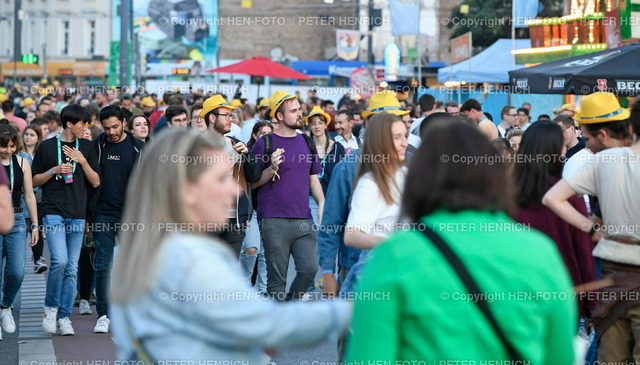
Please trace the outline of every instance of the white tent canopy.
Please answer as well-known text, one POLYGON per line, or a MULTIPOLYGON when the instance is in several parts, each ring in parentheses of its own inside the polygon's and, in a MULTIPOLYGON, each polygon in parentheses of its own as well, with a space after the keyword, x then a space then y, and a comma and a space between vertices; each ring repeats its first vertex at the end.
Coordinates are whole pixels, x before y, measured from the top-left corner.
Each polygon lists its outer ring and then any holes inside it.
POLYGON ((443 67, 438 70, 438 82, 455 81, 464 81, 470 83, 509 83, 509 78, 508 71, 524 67, 521 65, 514 65, 514 57, 511 53, 511 49, 522 49, 531 47, 530 39, 515 39, 515 47, 512 39, 499 39, 492 45, 480 53, 471 58, 451 66, 443 67))

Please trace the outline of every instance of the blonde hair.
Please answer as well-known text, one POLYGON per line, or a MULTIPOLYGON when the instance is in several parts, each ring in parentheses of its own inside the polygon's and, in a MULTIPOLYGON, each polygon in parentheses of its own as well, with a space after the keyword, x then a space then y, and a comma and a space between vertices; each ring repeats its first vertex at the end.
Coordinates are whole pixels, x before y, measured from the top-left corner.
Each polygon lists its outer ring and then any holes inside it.
POLYGON ((168 232, 162 229, 163 225, 191 223, 186 208, 184 193, 187 181, 196 181, 210 165, 204 157, 205 152, 212 149, 223 152, 224 143, 222 138, 193 129, 179 130, 173 129, 163 133, 160 138, 154 140, 143 150, 138 168, 133 174, 128 187, 123 219, 123 224, 128 225, 128 229, 122 229, 119 236, 120 251, 115 262, 111 298, 112 302, 123 304, 141 296, 152 287, 154 278, 156 277, 163 244, 168 232))
POLYGON ((353 185, 355 187, 360 178, 368 172, 371 172, 373 178, 377 185, 382 196, 387 204, 391 204, 394 202, 392 188, 399 189, 404 187, 398 187, 394 177, 396 171, 402 167, 402 163, 395 148, 392 133, 392 125, 396 122, 402 122, 401 117, 390 113, 382 113, 374 115, 368 122, 364 136, 363 146, 361 154, 362 159, 359 165, 355 181, 353 185), (384 162, 379 161, 381 156, 384 162))

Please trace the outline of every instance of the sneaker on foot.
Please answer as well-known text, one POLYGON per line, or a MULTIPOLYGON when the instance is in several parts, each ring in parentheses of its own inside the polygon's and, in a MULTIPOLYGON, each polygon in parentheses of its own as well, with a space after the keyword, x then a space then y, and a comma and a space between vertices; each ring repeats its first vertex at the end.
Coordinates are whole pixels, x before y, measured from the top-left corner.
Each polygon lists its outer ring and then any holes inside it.
POLYGON ((108 333, 109 331, 110 320, 108 319, 107 315, 102 315, 104 316, 99 317, 93 332, 96 333, 108 333))
POLYGON ((44 257, 41 257, 40 259, 35 262, 34 269, 34 273, 39 274, 43 273, 48 270, 48 266, 45 262, 45 261, 44 257))
POLYGON ((55 334, 57 330, 56 320, 58 309, 49 307, 44 307, 44 311, 43 322, 42 321, 43 328, 46 333, 55 334))
POLYGON ((79 314, 82 315, 91 315, 92 313, 92 309, 91 311, 90 305, 88 301, 83 299, 83 300, 80 301, 79 308, 79 314))
POLYGON ((73 330, 72 323, 67 316, 58 320, 58 330, 60 335, 64 336, 71 335, 75 335, 74 328, 73 330))
POLYGON ((1 309, 0 312, 0 325, 2 329, 3 330, 8 333, 14 333, 16 328, 14 318, 13 319, 11 308, 7 308, 5 309, 1 309))

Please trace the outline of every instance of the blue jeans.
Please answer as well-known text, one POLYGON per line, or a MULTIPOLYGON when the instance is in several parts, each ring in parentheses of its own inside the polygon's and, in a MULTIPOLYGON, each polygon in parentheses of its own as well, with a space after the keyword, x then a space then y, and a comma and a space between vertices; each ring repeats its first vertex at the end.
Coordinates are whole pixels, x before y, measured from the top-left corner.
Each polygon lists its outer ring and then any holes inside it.
MULTIPOLYGON (((588 348, 585 360, 582 364, 588 365, 597 364, 598 350, 598 334, 594 333, 593 339, 588 348)), ((601 278, 602 264, 602 260, 599 258, 594 258, 595 260, 596 280, 600 280, 601 278)), ((592 330, 595 331, 595 329, 592 330)))
POLYGON ((108 315, 109 311, 109 304, 107 296, 111 276, 111 272, 115 243, 117 232, 116 227, 116 223, 120 223, 121 214, 97 214, 94 222, 95 228, 93 235, 95 246, 95 276, 96 298, 96 308, 99 316, 108 315))
POLYGON ((320 223, 318 217, 318 209, 319 207, 313 196, 309 196, 309 207, 311 211, 312 217, 314 224, 319 225, 320 223))
POLYGON ((257 213, 254 211, 244 240, 240 257, 240 261, 244 275, 248 283, 251 283, 252 276, 257 259, 258 261, 258 270, 256 284, 258 292, 266 293, 267 282, 266 261, 264 253, 264 248, 258 225, 257 217, 257 213), (253 255, 246 254, 245 251, 250 248, 255 248, 258 252, 253 255))
POLYGON ((71 313, 75 296, 77 279, 78 266, 78 262, 84 234, 85 220, 64 218, 58 215, 46 215, 43 220, 46 236, 51 258, 51 263, 47 280, 47 284, 45 302, 46 307, 58 308, 58 319, 68 317, 71 313))
POLYGON ((14 225, 11 231, 5 235, 0 235, 0 268, 1 268, 2 259, 7 258, 3 274, 0 270, 0 285, 2 288, 2 297, 1 306, 7 308, 11 307, 24 279, 25 271, 25 261, 27 244, 26 243, 27 232, 24 218, 20 218, 16 217, 14 225))

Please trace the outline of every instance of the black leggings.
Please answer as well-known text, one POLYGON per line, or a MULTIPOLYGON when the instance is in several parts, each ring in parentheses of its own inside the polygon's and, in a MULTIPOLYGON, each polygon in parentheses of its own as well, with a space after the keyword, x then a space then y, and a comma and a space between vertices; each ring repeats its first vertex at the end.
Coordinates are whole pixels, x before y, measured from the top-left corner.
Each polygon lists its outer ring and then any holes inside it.
POLYGON ((92 292, 92 287, 94 276, 94 269, 91 260, 91 256, 94 250, 94 247, 86 247, 83 242, 79 259, 78 266, 78 279, 80 299, 89 300, 90 296, 92 292))
MULTIPOLYGON (((31 247, 32 251, 34 264, 43 256, 44 242, 44 229, 42 229, 43 221, 42 208, 40 203, 37 204, 38 218, 38 222, 41 227, 40 232, 39 238, 35 246, 31 247)), ((30 229, 32 223, 29 217, 26 220, 27 226, 30 229)))

